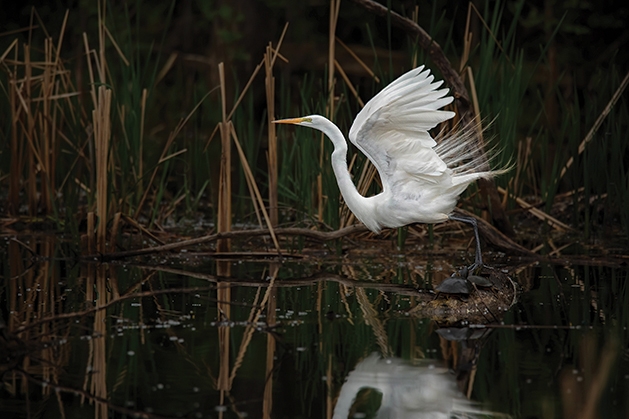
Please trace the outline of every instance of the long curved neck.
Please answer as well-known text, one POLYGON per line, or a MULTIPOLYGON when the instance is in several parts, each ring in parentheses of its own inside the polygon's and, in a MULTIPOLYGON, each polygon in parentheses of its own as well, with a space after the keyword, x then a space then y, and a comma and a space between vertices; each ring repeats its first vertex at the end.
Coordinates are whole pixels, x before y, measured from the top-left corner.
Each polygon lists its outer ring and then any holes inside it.
POLYGON ((326 118, 326 123, 318 128, 333 142, 334 150, 331 156, 331 164, 337 180, 340 191, 347 205, 356 216, 360 220, 371 230, 379 230, 379 227, 371 222, 372 211, 370 211, 371 202, 360 194, 352 180, 347 165, 347 155, 348 145, 343 135, 337 126, 326 118))

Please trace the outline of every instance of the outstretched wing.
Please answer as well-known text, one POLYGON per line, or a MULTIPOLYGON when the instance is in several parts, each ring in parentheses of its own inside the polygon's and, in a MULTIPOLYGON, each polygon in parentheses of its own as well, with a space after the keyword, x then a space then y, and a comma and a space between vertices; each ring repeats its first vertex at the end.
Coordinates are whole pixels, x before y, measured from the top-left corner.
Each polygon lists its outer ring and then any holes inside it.
POLYGON ((437 144, 428 132, 438 124, 453 117, 455 112, 438 110, 453 101, 453 97, 447 95, 448 89, 438 89, 443 81, 433 82, 434 77, 421 66, 402 75, 371 99, 359 113, 350 129, 349 138, 371 161, 379 172, 384 190, 410 182, 435 183, 448 169, 446 163, 439 157, 433 148, 437 144))

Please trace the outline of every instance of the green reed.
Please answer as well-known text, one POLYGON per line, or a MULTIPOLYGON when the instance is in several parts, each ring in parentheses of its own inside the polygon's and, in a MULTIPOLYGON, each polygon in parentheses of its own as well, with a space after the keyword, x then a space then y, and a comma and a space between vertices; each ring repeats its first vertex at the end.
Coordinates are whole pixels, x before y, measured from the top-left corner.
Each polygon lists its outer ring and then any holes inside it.
MULTIPOLYGON (((475 86, 481 119, 490 123, 484 140, 498 151, 497 167, 514 162, 514 170, 496 181, 514 197, 533 196, 544 202, 543 210, 550 214, 558 200, 569 194, 572 200, 573 226, 583 225, 587 236, 590 225, 629 232, 629 215, 623 210, 629 202, 629 181, 623 158, 628 151, 623 138, 628 114, 626 100, 621 97, 582 154, 579 145, 625 76, 614 62, 606 63, 592 76, 588 91, 575 88, 568 99, 562 74, 549 91, 538 81, 539 74, 546 69, 548 47, 561 27, 561 19, 535 57, 519 47, 519 28, 524 2, 514 2, 508 16, 503 1, 480 6, 480 17, 466 60, 472 71, 462 70, 469 88, 475 86), (548 124, 545 105, 551 95, 558 105, 557 124, 548 124), (561 170, 571 156, 575 162, 561 178, 561 170)), ((112 36, 99 43, 94 19, 83 42, 94 52, 90 57, 95 84, 104 84, 112 89, 110 154, 107 173, 109 214, 120 212, 161 224, 169 217, 176 222, 182 215, 200 215, 214 221, 216 215, 220 140, 214 129, 221 116, 220 96, 204 73, 210 70, 190 69, 181 58, 162 56, 165 31, 145 33, 144 22, 153 18, 157 12, 149 12, 142 1, 132 5, 109 5, 105 22, 112 36), (96 71, 96 58, 104 57, 107 71, 102 81, 96 71)), ((49 100, 50 119, 44 117, 45 107, 34 101, 27 102, 31 113, 17 114, 16 101, 11 109, 11 80, 23 80, 28 70, 38 77, 44 71, 27 63, 44 60, 43 45, 25 50, 21 39, 4 58, 1 143, 7 152, 0 154, 1 183, 9 189, 13 215, 22 214, 25 205, 31 215, 48 214, 62 226, 76 232, 76 215, 94 210, 96 175, 91 124, 92 103, 85 55, 79 72, 75 67, 59 68, 54 94, 63 97, 49 100), (36 161, 46 149, 50 160, 36 161), (16 58, 18 65, 6 60, 16 58)), ((333 145, 318 132, 301 127, 278 127, 278 192, 281 223, 342 225, 345 213, 329 161, 333 145), (322 175, 320 191, 316 178, 322 175)), ((412 38, 406 38, 406 56, 390 47, 395 29, 387 26, 384 40, 371 19, 361 28, 374 57, 371 67, 381 82, 355 76, 349 77, 364 103, 412 64, 432 66, 425 52, 418 49, 412 38)), ((256 92, 264 91, 263 77, 259 74, 231 117, 248 163, 263 197, 268 197, 266 113, 256 92)), ((296 79, 276 65, 275 119, 316 113, 325 114, 328 97, 325 71, 309 73, 296 79)), ((416 18, 441 44, 455 68, 463 56, 455 25, 459 23, 437 5, 423 6, 416 18)), ((236 222, 257 223, 253 203, 238 157, 233 172, 233 215, 236 222)), ((346 82, 337 74, 334 120, 346 134, 360 107, 346 82)), ((348 156, 356 182, 368 160, 350 144, 348 156)), ((48 29, 55 46, 61 37, 76 36, 71 25, 48 29)), ((231 97, 239 97, 244 81, 237 79, 234 67, 225 70, 233 78, 231 97)), ((159 9, 168 19, 159 27, 166 28, 174 7, 172 3, 159 9)), ((366 186, 367 195, 380 192, 377 177, 366 186)), ((28 87, 34 99, 43 93, 37 81, 28 87)), ((31 42, 45 42, 35 28, 31 42)), ((63 47, 59 53, 61 65, 69 54, 63 47)), ((509 197, 508 207, 517 206, 509 197)))

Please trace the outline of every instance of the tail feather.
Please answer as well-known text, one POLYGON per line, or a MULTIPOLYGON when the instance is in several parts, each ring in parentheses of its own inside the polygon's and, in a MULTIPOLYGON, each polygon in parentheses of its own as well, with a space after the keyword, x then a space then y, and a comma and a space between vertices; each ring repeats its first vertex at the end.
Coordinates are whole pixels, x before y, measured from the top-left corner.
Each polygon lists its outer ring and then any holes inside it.
POLYGON ((495 147, 489 150, 485 150, 482 143, 478 138, 481 129, 480 124, 475 123, 471 123, 463 127, 453 134, 449 134, 439 133, 436 138, 437 144, 434 149, 439 156, 453 172, 453 182, 457 184, 470 183, 480 178, 490 178, 507 172, 513 167, 510 165, 497 169, 491 169, 491 163, 497 158, 498 154, 495 147))
POLYGON ((482 178, 487 179, 491 178, 497 175, 501 171, 494 171, 490 170, 490 171, 479 172, 469 173, 461 175, 456 175, 452 177, 452 181, 453 185, 467 185, 477 180, 482 178))

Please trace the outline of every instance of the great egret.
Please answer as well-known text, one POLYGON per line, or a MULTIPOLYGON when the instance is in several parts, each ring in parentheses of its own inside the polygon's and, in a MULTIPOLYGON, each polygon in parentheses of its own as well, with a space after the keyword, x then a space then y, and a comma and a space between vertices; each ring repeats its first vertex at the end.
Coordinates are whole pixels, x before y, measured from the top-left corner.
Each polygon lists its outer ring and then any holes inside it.
POLYGON ((446 105, 452 102, 453 98, 447 95, 449 89, 438 89, 443 81, 433 82, 434 77, 422 66, 407 72, 394 81, 372 98, 357 115, 350 129, 349 139, 375 166, 380 175, 383 191, 375 196, 365 197, 358 192, 351 178, 347 164, 347 143, 339 128, 328 119, 320 115, 311 115, 303 117, 278 120, 274 123, 303 125, 321 131, 333 142, 334 148, 331 157, 332 166, 342 195, 348 207, 365 226, 376 234, 383 228, 395 228, 415 223, 440 223, 449 219, 468 223, 473 226, 476 242, 475 268, 483 266, 476 219, 452 215, 459 196, 470 183, 480 178, 489 178, 503 171, 487 170, 488 154, 480 149, 468 128, 462 134, 446 136, 437 144, 428 131, 437 125, 455 116, 455 112, 440 110, 446 105))
POLYGON ((333 419, 344 419, 348 417, 358 394, 362 389, 374 389, 382 395, 376 418, 390 418, 439 419, 462 418, 474 419, 494 414, 467 400, 457 388, 455 376, 446 368, 435 365, 434 361, 424 360, 413 365, 398 358, 381 359, 379 355, 374 353, 362 360, 348 376, 340 391, 333 414, 333 419))

